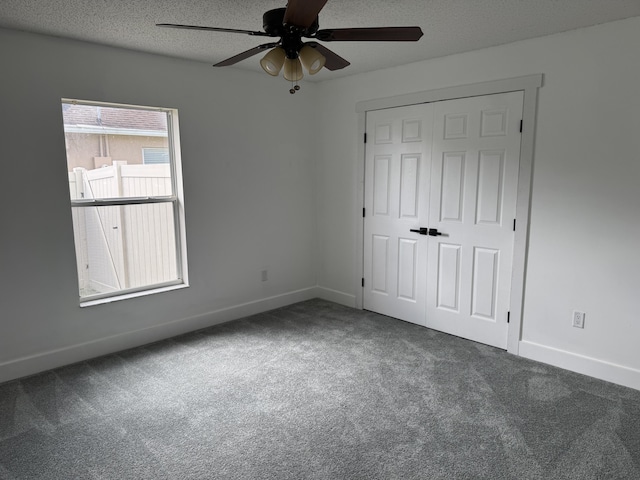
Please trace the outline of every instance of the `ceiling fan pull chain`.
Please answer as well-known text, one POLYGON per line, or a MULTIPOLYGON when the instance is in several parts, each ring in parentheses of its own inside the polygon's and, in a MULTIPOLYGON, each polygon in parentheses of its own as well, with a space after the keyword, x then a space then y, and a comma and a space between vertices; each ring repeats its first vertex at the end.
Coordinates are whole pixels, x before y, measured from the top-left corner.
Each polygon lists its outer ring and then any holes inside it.
MULTIPOLYGON (((300 78, 302 77, 301 72, 298 72, 298 69, 302 70, 302 66, 301 63, 298 58, 298 60, 296 63, 296 78, 300 78), (300 73, 300 75, 297 74, 300 73)), ((299 91, 301 87, 299 86, 298 81, 297 79, 295 82, 294 91, 299 91)))
MULTIPOLYGON (((294 84, 294 80, 291 80, 291 82, 292 88, 288 91, 292 94, 295 94, 297 90, 298 91, 299 91, 301 87, 298 84, 298 80, 295 80, 295 86, 294 84)), ((296 74, 295 76, 297 79, 298 75, 298 69, 300 66, 300 62, 296 62, 296 74)))

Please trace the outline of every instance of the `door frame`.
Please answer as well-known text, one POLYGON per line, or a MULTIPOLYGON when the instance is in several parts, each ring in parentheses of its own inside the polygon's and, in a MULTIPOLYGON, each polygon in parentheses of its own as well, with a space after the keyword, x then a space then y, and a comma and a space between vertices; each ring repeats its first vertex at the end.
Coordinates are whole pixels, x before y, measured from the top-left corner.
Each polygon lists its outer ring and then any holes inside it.
MULTIPOLYGON (((524 95, 523 104, 523 129, 521 139, 516 212, 516 228, 514 240, 510 298, 509 302, 510 320, 508 327, 507 352, 518 355, 522 329, 522 317, 524 298, 524 289, 529 233, 529 224, 536 117, 538 90, 543 84, 543 74, 524 76, 450 87, 363 101, 356 103, 356 111, 358 115, 358 146, 357 169, 357 198, 355 215, 356 221, 356 260, 355 269, 364 279, 364 222, 363 211, 364 203, 365 145, 366 113, 371 111, 440 101, 521 91, 524 95)), ((355 290, 356 294, 356 308, 363 309, 363 297, 364 289, 360 278, 356 278, 355 290)))

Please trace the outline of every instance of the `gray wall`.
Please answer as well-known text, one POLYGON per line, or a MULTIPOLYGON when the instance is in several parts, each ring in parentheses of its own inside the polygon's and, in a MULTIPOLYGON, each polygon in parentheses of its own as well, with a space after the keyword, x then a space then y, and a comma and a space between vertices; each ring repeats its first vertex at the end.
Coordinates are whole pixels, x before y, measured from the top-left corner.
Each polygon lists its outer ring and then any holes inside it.
POLYGON ((0 63, 2 67, 0 101, 3 113, 0 120, 2 168, 0 176, 0 263, 3 277, 0 292, 0 380, 148 341, 314 295, 315 276, 313 156, 318 123, 309 113, 317 103, 314 85, 304 84, 302 92, 290 96, 288 82, 262 74, 231 69, 215 69, 209 65, 0 29, 0 63), (60 98, 64 97, 179 109, 185 196, 190 288, 80 309, 79 305, 60 98), (261 282, 261 269, 269 268, 269 281, 261 282))

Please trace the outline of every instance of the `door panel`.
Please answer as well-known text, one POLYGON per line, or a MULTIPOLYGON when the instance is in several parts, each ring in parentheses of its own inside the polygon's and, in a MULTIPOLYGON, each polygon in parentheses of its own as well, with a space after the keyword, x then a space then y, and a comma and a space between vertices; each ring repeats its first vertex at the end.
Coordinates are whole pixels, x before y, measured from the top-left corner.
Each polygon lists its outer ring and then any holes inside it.
POLYGON ((373 234, 371 238, 372 253, 371 257, 372 273, 371 290, 377 294, 388 295, 388 278, 389 274, 388 270, 389 262, 389 236, 373 234))
POLYGON ((412 154, 404 154, 401 156, 400 203, 400 217, 403 218, 417 219, 419 193, 418 190, 419 166, 422 155, 412 154))
POLYGON ((430 140, 433 115, 431 108, 423 105, 371 112, 367 114, 367 135, 370 140, 367 145, 365 163, 365 207, 366 211, 364 238, 364 305, 367 309, 419 324, 424 324, 426 285, 427 242, 425 237, 409 231, 427 223, 429 203, 430 140))
POLYGON ((506 348, 513 245, 514 236, 512 227, 515 216, 520 140, 519 127, 522 109, 522 92, 469 98, 436 103, 434 109, 434 126, 432 146, 432 167, 430 227, 438 229, 443 235, 429 239, 428 258, 439 258, 435 268, 428 269, 426 323, 428 327, 502 348, 506 348), (454 297, 457 302, 453 308, 454 297))
POLYGON ((398 243, 398 297, 405 300, 416 301, 416 273, 417 251, 418 241, 404 238, 399 238, 398 243))
POLYGON ((504 186, 504 162, 505 150, 498 151, 483 151, 479 152, 478 172, 478 185, 476 197, 476 224, 492 224, 496 225, 500 223, 502 206, 502 193, 504 186))
POLYGON ((374 156, 374 181, 373 214, 380 216, 389 214, 389 195, 390 183, 389 185, 390 176, 391 156, 374 156))
POLYGON ((440 199, 440 217, 441 221, 447 221, 462 222, 462 208, 464 200, 464 181, 465 159, 465 152, 447 152, 443 155, 442 166, 442 178, 440 181, 442 185, 442 191, 440 199))
POLYGON ((439 250, 438 254, 437 271, 437 304, 438 308, 452 312, 459 313, 460 284, 460 255, 461 245, 451 244, 441 242, 438 246, 439 250))
POLYGON ((494 249, 482 248, 474 247, 473 264, 472 305, 471 315, 489 320, 495 321, 495 307, 497 279, 497 274, 499 262, 499 251, 494 249))

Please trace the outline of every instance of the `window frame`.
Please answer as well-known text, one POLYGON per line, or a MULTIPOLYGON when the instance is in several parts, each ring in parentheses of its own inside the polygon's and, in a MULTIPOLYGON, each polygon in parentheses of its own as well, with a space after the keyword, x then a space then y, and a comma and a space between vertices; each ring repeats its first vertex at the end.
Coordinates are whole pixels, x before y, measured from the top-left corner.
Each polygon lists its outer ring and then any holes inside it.
MULTIPOLYGON (((188 287, 186 239, 181 155, 180 151, 178 113, 176 108, 153 107, 107 102, 62 98, 61 105, 68 104, 118 108, 134 110, 163 112, 167 117, 167 136, 172 195, 160 196, 104 198, 92 199, 70 199, 71 211, 75 208, 105 207, 135 205, 150 205, 164 203, 172 203, 174 231, 176 267, 177 278, 173 280, 85 296, 79 296, 80 307, 100 304, 188 287)), ((65 133, 63 120, 63 133, 65 133)), ((76 251, 76 263, 78 259, 76 251)))

